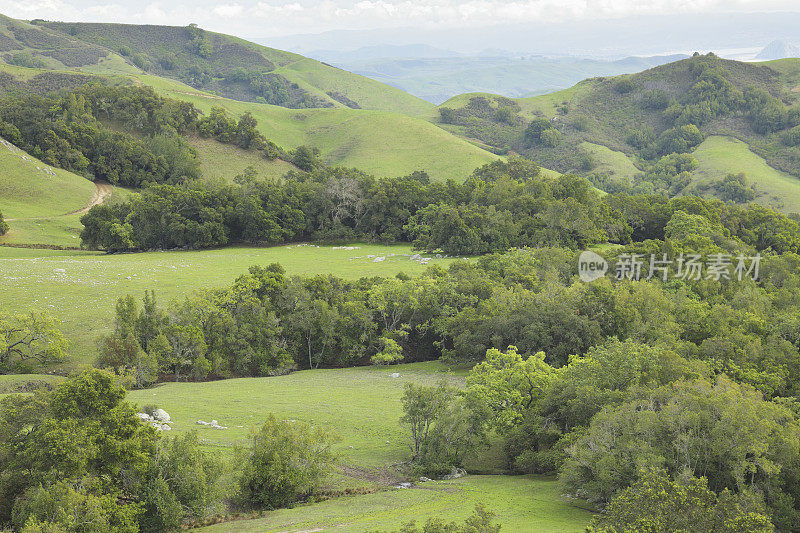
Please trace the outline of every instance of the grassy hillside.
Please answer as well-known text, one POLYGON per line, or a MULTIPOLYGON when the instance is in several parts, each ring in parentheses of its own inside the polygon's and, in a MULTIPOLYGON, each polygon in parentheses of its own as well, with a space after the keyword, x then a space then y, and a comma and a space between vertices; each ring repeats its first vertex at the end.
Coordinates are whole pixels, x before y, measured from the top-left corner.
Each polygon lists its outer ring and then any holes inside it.
MULTIPOLYGON (((797 93, 792 91, 800 81, 800 72, 795 61, 770 62, 765 65, 724 60, 711 56, 698 56, 656 67, 639 73, 609 78, 597 78, 584 81, 565 91, 530 98, 510 99, 488 94, 469 94, 450 99, 439 108, 441 116, 436 119, 442 127, 467 138, 476 138, 492 146, 521 153, 548 167, 564 172, 573 171, 582 172, 581 143, 600 145, 629 156, 637 155, 640 148, 631 144, 631 135, 639 131, 655 137, 673 126, 673 119, 667 117, 667 107, 675 105, 689 106, 687 99, 704 97, 699 90, 692 90, 704 68, 721 74, 720 83, 729 86, 718 90, 744 93, 751 90, 762 90, 790 108, 798 108, 797 93), (548 119, 551 127, 559 132, 560 139, 551 146, 526 138, 524 132, 529 123, 537 117, 548 119), (449 118, 441 115, 443 108, 449 109, 449 118)), ((749 113, 738 111, 712 116, 700 122, 692 117, 687 122, 697 122, 704 136, 725 135, 737 138, 754 148, 771 166, 793 174, 800 174, 800 152, 795 148, 784 146, 781 141, 783 132, 759 133, 754 127, 749 113)))
POLYGON ((258 179, 276 179, 297 168, 292 164, 279 159, 270 161, 257 152, 242 149, 234 145, 221 143, 212 139, 208 139, 197 136, 188 136, 187 141, 197 152, 197 156, 204 179, 209 180, 221 179, 230 182, 237 176, 243 174, 248 167, 255 169, 258 179))
POLYGON ((701 186, 724 178, 727 174, 745 172, 748 178, 755 186, 757 194, 756 202, 769 205, 785 212, 800 213, 800 178, 770 167, 763 158, 752 152, 745 143, 734 138, 721 136, 710 136, 692 153, 699 162, 699 167, 692 175, 694 187, 701 186))
POLYGON ((77 175, 45 164, 5 141, 0 141, 0 207, 6 219, 17 219, 39 217, 51 217, 78 210, 86 206, 95 191, 95 185, 87 179, 77 175))
MULTIPOLYGON (((330 273, 350 279, 380 275, 393 276, 400 271, 412 275, 421 273, 426 267, 402 254, 411 254, 411 246, 356 245, 358 249, 348 250, 331 247, 301 246, 292 245, 267 248, 239 247, 200 251, 151 252, 135 254, 106 255, 94 252, 34 250, 0 247, 0 308, 47 310, 62 322, 62 328, 71 343, 70 351, 76 359, 69 364, 91 362, 96 352, 96 339, 112 326, 114 303, 118 297, 132 294, 138 297, 147 289, 155 289, 163 305, 172 299, 201 288, 226 286, 251 265, 267 265, 274 262, 280 262, 290 274, 305 274, 330 273), (375 263, 370 256, 386 256, 386 261, 375 263)), ((433 258, 430 263, 448 264, 451 260, 433 258)))
POLYGON ((44 22, 37 21, 37 26, 118 54, 128 63, 149 73, 178 80, 193 86, 238 100, 263 102, 293 108, 342 107, 387 110, 415 115, 427 112, 433 105, 398 89, 299 55, 263 46, 230 36, 207 31, 196 27, 159 26, 119 24, 44 22))
POLYGON ((377 175, 394 176, 406 175, 416 170, 426 170, 436 179, 463 179, 479 166, 495 160, 496 156, 439 128, 425 120, 385 111, 356 110, 347 108, 293 110, 277 106, 231 100, 202 92, 175 81, 148 75, 137 77, 140 83, 152 86, 164 96, 189 101, 206 114, 214 106, 225 108, 230 114, 238 116, 249 110, 257 120, 259 130, 269 139, 286 149, 305 144, 319 148, 325 161, 332 165, 355 167, 377 175))

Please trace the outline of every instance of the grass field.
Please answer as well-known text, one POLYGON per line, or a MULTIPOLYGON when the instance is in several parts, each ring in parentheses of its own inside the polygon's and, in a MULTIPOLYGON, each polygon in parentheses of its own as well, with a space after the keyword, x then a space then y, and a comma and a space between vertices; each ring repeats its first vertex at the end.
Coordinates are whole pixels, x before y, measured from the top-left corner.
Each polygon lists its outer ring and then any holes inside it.
MULTIPOLYGON (((251 265, 265 265, 275 262, 281 263, 290 274, 332 273, 349 279, 376 275, 392 276, 401 271, 411 275, 421 273, 426 267, 400 254, 411 254, 410 246, 355 245, 362 248, 355 250, 335 249, 331 246, 318 247, 293 245, 272 247, 237 247, 200 251, 182 251, 108 255, 96 252, 36 250, 0 247, 0 308, 22 310, 31 308, 47 311, 62 322, 62 328, 70 342, 73 359, 66 366, 90 362, 94 359, 97 338, 112 326, 114 303, 118 297, 130 294, 140 297, 146 289, 155 289, 162 305, 177 297, 205 287, 222 287, 228 285, 251 265), (375 263, 368 255, 387 257, 385 261, 375 263)), ((433 258, 430 263, 447 263, 452 260, 433 258)))
POLYGON ((276 179, 281 177, 291 170, 296 170, 295 165, 278 159, 271 161, 256 152, 242 149, 233 145, 220 143, 212 139, 206 139, 196 136, 191 136, 186 139, 196 150, 204 179, 209 180, 222 179, 230 183, 237 175, 242 174, 247 167, 253 167, 256 171, 259 179, 276 179))
MULTIPOLYGON (((362 487, 379 491, 369 494, 336 498, 321 503, 273 512, 261 519, 226 523, 204 529, 208 531, 315 531, 329 527, 339 531, 371 531, 379 528, 398 527, 412 517, 422 522, 433 516, 459 521, 470 514, 476 502, 483 502, 498 515, 506 531, 582 531, 591 515, 573 506, 560 496, 557 482, 551 479, 525 476, 473 475, 458 480, 427 482, 410 489, 386 490, 388 486, 403 478, 403 472, 394 465, 408 459, 407 430, 399 423, 404 383, 433 384, 443 378, 455 385, 463 384, 464 371, 452 373, 436 361, 391 366, 299 371, 286 376, 238 379, 201 383, 166 383, 152 389, 130 392, 127 398, 140 406, 153 405, 165 409, 173 420, 174 433, 196 430, 206 446, 225 456, 234 445, 247 445, 247 436, 272 412, 280 419, 301 421, 325 428, 339 435, 342 440, 336 446, 340 471, 326 482, 329 488, 362 487), (196 424, 197 419, 208 421, 215 419, 228 430, 220 430, 196 424)), ((492 466, 493 458, 483 455, 472 460, 484 470, 492 466)))
POLYGON ((576 533, 584 531, 591 517, 589 512, 574 506, 560 496, 557 482, 551 479, 528 476, 468 476, 457 480, 428 482, 408 489, 397 489, 369 494, 337 498, 319 503, 270 512, 261 519, 228 522, 199 529, 204 532, 258 533, 265 532, 312 532, 333 531, 346 533, 395 530, 413 519, 420 525, 430 518, 439 518, 449 521, 462 521, 471 514, 476 503, 480 502, 497 515, 496 522, 502 524, 502 532, 549 533, 576 533))
POLYGON ((745 143, 730 137, 710 136, 692 152, 699 163, 699 167, 693 174, 693 181, 698 184, 720 179, 731 173, 745 172, 750 181, 756 186, 758 195, 757 202, 775 207, 785 212, 800 212, 800 179, 770 167, 761 157, 751 151, 745 143))

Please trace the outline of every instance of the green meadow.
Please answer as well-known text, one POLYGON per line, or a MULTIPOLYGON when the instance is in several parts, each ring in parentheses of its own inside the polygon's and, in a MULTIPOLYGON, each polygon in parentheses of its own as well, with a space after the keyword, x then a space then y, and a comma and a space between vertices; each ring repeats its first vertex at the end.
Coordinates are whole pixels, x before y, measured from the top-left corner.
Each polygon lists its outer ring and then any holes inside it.
POLYGON ((358 532, 396 530, 413 519, 418 524, 424 524, 427 519, 434 518, 461 522, 471 514, 476 503, 482 503, 496 515, 496 522, 502 524, 504 532, 546 533, 576 533, 584 531, 591 517, 591 513, 572 504, 560 495, 558 483, 551 479, 532 476, 470 476, 450 481, 435 481, 423 483, 407 489, 395 489, 368 494, 342 497, 314 504, 267 512, 263 518, 228 522, 199 529, 204 532, 254 533, 259 532, 314 532, 331 531, 351 533, 358 532))
MULTIPOLYGON (((402 394, 405 383, 433 384, 443 378, 457 386, 463 383, 464 371, 452 372, 436 361, 392 366, 299 371, 285 376, 237 379, 200 383, 166 383, 151 389, 129 392, 128 399, 140 406, 151 405, 165 409, 173 419, 173 432, 196 431, 207 448, 228 456, 234 446, 247 444, 248 435, 271 413, 280 419, 301 421, 328 429, 342 438, 335 448, 338 455, 338 472, 326 481, 328 489, 364 488, 370 493, 336 498, 319 503, 269 512, 260 519, 230 522, 202 529, 209 532, 318 531, 334 528, 338 531, 367 531, 399 527, 413 517, 420 522, 432 517, 463 521, 480 501, 497 514, 506 531, 555 532, 583 531, 591 515, 560 495, 559 484, 552 478, 529 476, 472 475, 457 480, 420 483, 408 489, 389 488, 406 476, 402 463, 408 459, 408 430, 400 424, 402 394), (197 420, 209 422, 213 419, 229 429, 220 430, 197 424, 197 420)), ((488 450, 472 460, 473 468, 483 472, 503 466, 488 450)))

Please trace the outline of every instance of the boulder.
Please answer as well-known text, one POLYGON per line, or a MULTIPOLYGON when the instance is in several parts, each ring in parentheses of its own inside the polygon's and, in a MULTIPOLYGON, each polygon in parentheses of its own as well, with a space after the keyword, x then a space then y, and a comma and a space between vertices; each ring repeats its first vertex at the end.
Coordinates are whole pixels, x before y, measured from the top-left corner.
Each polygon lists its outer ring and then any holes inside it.
POLYGON ((463 477, 467 475, 467 473, 464 469, 460 468, 452 467, 450 473, 446 475, 441 477, 440 479, 445 480, 450 480, 457 479, 463 477))
POLYGON ((162 422, 169 422, 171 421, 170 416, 167 412, 162 409, 158 408, 160 409, 156 409, 153 413, 153 418, 162 422))

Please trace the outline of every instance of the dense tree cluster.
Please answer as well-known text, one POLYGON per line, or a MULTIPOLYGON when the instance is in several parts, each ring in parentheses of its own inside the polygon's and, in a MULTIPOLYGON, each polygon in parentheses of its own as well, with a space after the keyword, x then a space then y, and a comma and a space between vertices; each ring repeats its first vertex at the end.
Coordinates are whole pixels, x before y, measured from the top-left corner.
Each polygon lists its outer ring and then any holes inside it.
POLYGON ((113 375, 97 370, 89 370, 60 384, 52 391, 39 391, 31 395, 10 395, 0 400, 0 526, 26 532, 84 532, 109 533, 164 532, 178 529, 185 521, 198 521, 227 510, 228 501, 235 502, 238 509, 272 509, 291 505, 312 495, 332 465, 331 435, 301 423, 280 422, 271 416, 253 438, 253 446, 239 450, 230 465, 203 451, 195 432, 168 439, 138 417, 133 405, 124 400, 125 390, 116 384, 113 375), (222 476, 224 470, 233 475, 222 476))
MULTIPOLYGON (((81 219, 85 227, 81 235, 85 247, 110 251, 213 247, 235 242, 271 244, 309 240, 412 242, 417 249, 457 255, 475 255, 528 246, 555 246, 577 249, 604 242, 622 244, 664 238, 667 224, 676 211, 702 216, 721 227, 721 236, 732 238, 760 250, 770 248, 779 252, 800 251, 800 227, 796 221, 767 208, 755 205, 744 207, 693 197, 667 198, 661 195, 612 194, 601 198, 582 178, 567 174, 554 178, 542 176, 535 165, 519 158, 480 167, 466 182, 431 183, 424 173, 393 179, 377 179, 352 169, 316 167, 303 156, 310 165, 310 173, 292 172, 280 181, 258 182, 246 174, 237 179, 238 184, 221 186, 202 183, 151 186, 126 202, 108 206, 97 206, 81 219)), ((685 180, 697 161, 686 155, 673 155, 663 158, 652 172, 665 186, 685 180)), ((740 175, 715 186, 722 196, 739 199, 753 193, 740 175)))
POLYGON ((9 227, 3 216, 2 211, 0 211, 0 235, 3 235, 7 233, 9 229, 9 227))
POLYGON ((229 116, 220 108, 213 108, 208 116, 202 116, 192 104, 160 97, 149 87, 120 86, 116 87, 91 84, 45 97, 29 93, 11 93, 0 99, 0 136, 45 162, 89 177, 124 186, 139 187, 157 183, 178 184, 193 180, 201 174, 194 150, 180 136, 195 130, 199 135, 262 153, 266 158, 289 157, 257 131, 257 122, 249 112, 237 120, 229 116))

